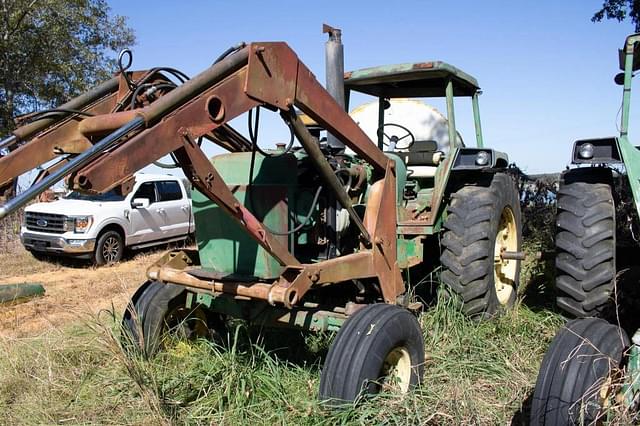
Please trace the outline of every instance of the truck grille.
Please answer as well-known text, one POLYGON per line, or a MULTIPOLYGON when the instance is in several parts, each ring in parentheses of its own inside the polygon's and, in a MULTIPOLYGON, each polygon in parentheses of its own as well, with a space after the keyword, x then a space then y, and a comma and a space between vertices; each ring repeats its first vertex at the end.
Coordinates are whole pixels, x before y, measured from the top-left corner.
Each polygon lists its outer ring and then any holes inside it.
POLYGON ((64 215, 32 212, 26 212, 25 215, 26 228, 29 230, 35 231, 55 233, 64 233, 64 222, 66 218, 64 215))

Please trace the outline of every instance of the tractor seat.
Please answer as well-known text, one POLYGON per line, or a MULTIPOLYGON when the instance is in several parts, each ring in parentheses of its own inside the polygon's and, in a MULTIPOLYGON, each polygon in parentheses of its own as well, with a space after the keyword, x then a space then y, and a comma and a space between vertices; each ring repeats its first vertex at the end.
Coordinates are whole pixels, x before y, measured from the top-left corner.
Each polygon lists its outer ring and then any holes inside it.
POLYGON ((444 153, 438 149, 438 145, 436 141, 430 140, 416 140, 408 150, 404 151, 394 151, 393 153, 402 159, 407 166, 409 172, 409 176, 413 178, 430 178, 434 177, 438 165, 442 159, 444 153))

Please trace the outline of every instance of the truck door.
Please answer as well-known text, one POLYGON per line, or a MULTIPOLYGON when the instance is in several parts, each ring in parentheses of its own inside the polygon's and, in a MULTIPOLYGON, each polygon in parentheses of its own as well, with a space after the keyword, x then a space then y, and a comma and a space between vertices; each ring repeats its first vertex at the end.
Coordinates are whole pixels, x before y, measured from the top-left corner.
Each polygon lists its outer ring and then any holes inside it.
POLYGON ((136 244, 164 238, 162 228, 164 218, 157 209, 157 201, 156 190, 154 182, 144 182, 138 188, 130 199, 131 202, 136 199, 149 199, 149 206, 146 208, 135 208, 132 206, 129 212, 131 227, 131 232, 129 244, 136 244))
POLYGON ((190 225, 190 219, 191 215, 189 202, 181 186, 177 180, 166 180, 164 181, 157 181, 156 185, 158 197, 156 208, 162 216, 164 221, 162 225, 163 232, 163 236, 168 237, 180 236, 188 234, 190 225))

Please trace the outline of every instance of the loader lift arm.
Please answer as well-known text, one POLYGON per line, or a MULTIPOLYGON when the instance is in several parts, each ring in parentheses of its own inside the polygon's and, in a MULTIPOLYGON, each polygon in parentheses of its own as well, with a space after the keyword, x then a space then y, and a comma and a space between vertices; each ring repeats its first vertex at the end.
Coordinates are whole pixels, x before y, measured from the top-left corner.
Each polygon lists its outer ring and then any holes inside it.
MULTIPOLYGON (((384 155, 322 86, 288 46, 281 42, 259 42, 248 45, 143 108, 110 113, 81 120, 80 124, 100 130, 116 130, 97 143, 79 131, 74 134, 87 148, 24 193, 0 207, 0 219, 13 211, 63 177, 68 176, 68 187, 81 191, 102 193, 126 181, 134 172, 172 152, 194 186, 243 227, 250 236, 285 267, 284 272, 272 283, 225 283, 222 287, 213 280, 207 283, 211 290, 256 298, 290 307, 296 304, 312 286, 332 284, 360 278, 377 278, 384 302, 395 303, 397 297, 405 291, 396 256, 396 200, 395 163, 384 155), (335 193, 337 199, 347 211, 360 232, 360 250, 355 253, 311 264, 301 264, 248 209, 241 205, 196 142, 198 138, 212 134, 234 118, 258 106, 280 111, 284 120, 289 122, 320 176, 335 193), (375 180, 363 220, 356 214, 333 173, 327 160, 316 146, 317 142, 300 122, 294 107, 299 109, 367 161, 373 168, 375 180)), ((202 288, 203 283, 187 273, 164 267, 150 267, 149 277, 202 288)))
MULTIPOLYGON (((166 68, 155 68, 150 70, 131 72, 114 77, 57 108, 40 112, 30 115, 26 123, 13 131, 11 135, 0 141, 0 150, 9 150, 7 155, 0 154, 0 200, 7 199, 17 177, 38 167, 46 165, 34 180, 35 184, 65 164, 70 158, 89 149, 98 137, 116 130, 124 117, 130 119, 135 117, 134 107, 139 103, 147 104, 150 100, 150 92, 136 91, 135 88, 153 88, 153 98, 159 98, 176 86, 166 74, 166 68), (129 87, 130 82, 134 82, 135 86, 129 87)), ((207 137, 226 149, 247 150, 251 147, 248 142, 232 132, 230 127, 224 126, 215 134, 207 137)))

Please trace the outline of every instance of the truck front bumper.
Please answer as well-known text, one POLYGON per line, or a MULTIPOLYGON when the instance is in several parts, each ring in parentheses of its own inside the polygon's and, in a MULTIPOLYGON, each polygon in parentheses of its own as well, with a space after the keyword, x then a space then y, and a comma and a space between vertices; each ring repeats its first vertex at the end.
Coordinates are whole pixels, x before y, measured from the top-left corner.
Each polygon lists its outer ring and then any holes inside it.
POLYGON ((91 255, 95 247, 95 239, 86 239, 66 238, 59 236, 34 233, 26 231, 20 234, 21 241, 25 248, 29 250, 50 253, 73 255, 91 255))

